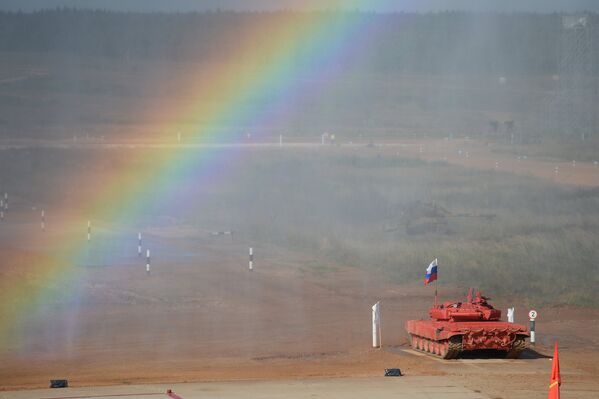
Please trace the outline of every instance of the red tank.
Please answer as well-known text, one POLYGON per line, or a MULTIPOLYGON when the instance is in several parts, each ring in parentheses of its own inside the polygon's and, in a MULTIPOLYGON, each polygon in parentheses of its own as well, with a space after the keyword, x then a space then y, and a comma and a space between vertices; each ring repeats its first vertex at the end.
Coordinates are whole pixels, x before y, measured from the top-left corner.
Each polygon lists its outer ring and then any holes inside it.
POLYGON ((508 358, 517 358, 526 347, 525 339, 530 335, 526 326, 501 321, 501 311, 492 307, 486 300, 490 299, 483 296, 478 292, 473 300, 471 290, 466 302, 446 302, 441 305, 435 305, 429 310, 430 320, 410 320, 405 324, 411 340, 411 345, 414 349, 426 352, 447 359, 457 358, 462 351, 468 351, 486 349, 505 351, 508 358))

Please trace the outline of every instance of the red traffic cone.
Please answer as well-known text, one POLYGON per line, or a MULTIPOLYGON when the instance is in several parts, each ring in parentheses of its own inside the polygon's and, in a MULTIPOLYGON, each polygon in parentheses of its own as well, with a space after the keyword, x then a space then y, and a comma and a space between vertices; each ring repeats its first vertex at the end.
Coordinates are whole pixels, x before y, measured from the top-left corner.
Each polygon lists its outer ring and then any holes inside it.
POLYGON ((550 383, 549 388, 548 399, 560 399, 560 391, 561 381, 559 363, 558 348, 558 344, 556 341, 555 345, 554 354, 552 362, 552 369, 550 383))

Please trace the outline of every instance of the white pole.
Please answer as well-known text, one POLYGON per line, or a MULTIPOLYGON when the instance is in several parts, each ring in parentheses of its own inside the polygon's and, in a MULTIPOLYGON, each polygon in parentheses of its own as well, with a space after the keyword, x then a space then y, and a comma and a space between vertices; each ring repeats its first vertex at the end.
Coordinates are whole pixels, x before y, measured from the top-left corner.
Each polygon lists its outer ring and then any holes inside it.
POLYGON ((321 145, 324 145, 325 136, 324 132, 321 136, 321 145))
POLYGON ((146 274, 149 275, 150 275, 151 260, 150 259, 150 251, 151 250, 147 249, 146 254, 146 274))
POLYGON ((177 134, 177 138, 178 142, 181 142, 181 134, 179 131, 177 134))
POLYGON ((373 305, 372 308, 372 346, 375 348, 381 348, 381 340, 380 317, 380 301, 373 305))
POLYGON ((138 256, 141 256, 142 252, 142 236, 140 231, 138 234, 138 256))
POLYGON ((249 249, 249 270, 252 271, 253 269, 253 249, 251 246, 249 249))
POLYGON ((510 323, 514 323, 514 314, 515 308, 513 307, 507 309, 507 314, 508 322, 510 323))
POLYGON ((279 136, 279 146, 281 147, 283 142, 283 138, 282 134, 280 135, 279 136))
POLYGON ((44 231, 45 229, 45 210, 42 209, 41 212, 41 230, 44 231))
POLYGON ((87 240, 90 241, 91 239, 91 221, 88 221, 87 226, 87 240))

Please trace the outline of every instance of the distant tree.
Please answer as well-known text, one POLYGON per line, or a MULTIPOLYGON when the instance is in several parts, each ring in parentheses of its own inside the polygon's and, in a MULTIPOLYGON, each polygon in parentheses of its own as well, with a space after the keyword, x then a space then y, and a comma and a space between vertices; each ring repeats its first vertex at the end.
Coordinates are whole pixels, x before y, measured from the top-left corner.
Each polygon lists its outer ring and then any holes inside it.
POLYGON ((490 122, 489 120, 489 127, 491 132, 495 134, 498 132, 499 128, 499 122, 495 120, 491 120, 490 122))

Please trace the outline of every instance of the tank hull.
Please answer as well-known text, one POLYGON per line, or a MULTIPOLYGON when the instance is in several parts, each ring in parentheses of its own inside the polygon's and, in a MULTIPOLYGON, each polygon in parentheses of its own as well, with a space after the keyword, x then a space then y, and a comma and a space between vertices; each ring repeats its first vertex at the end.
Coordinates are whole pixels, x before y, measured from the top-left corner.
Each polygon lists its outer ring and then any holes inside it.
POLYGON ((448 321, 426 320, 411 320, 406 323, 406 331, 410 334, 411 344, 414 348, 445 358, 455 358, 463 351, 490 349, 505 351, 509 357, 517 357, 525 347, 524 341, 529 335, 527 328, 522 325, 498 321, 448 321))

